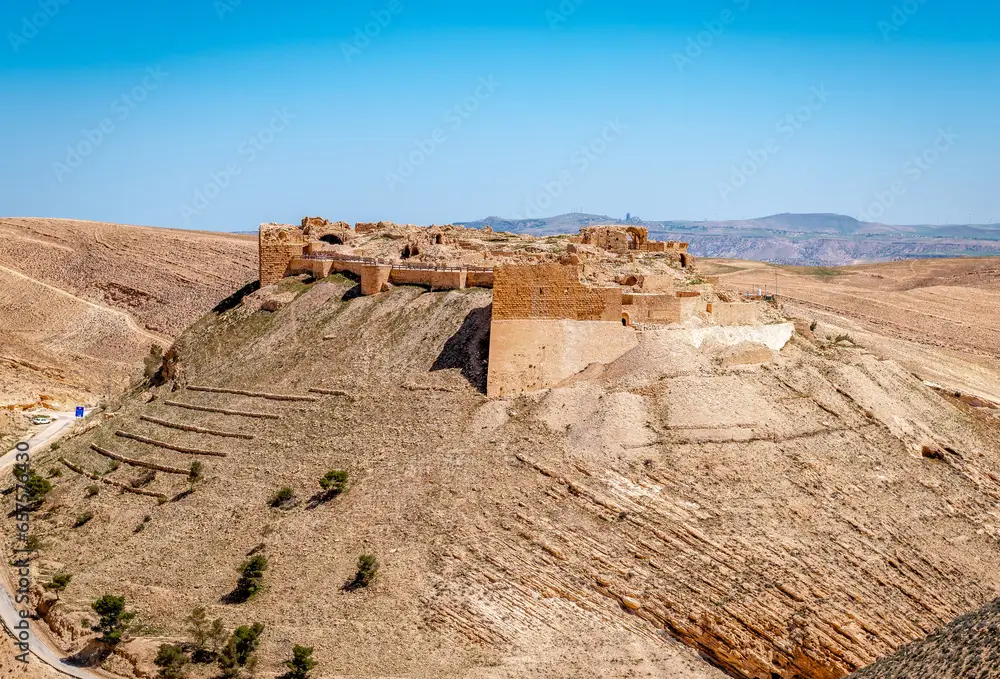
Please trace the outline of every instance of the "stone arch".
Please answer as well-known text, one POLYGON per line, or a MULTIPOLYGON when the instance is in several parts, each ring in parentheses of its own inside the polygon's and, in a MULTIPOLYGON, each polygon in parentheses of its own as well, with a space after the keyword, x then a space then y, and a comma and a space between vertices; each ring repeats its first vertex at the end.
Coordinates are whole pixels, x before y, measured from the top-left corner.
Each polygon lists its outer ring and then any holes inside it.
POLYGON ((622 325, 626 327, 631 327, 632 325, 631 319, 629 313, 622 311, 622 325))
POLYGON ((626 232, 629 238, 629 249, 636 250, 642 249, 648 239, 648 229, 637 227, 626 227, 626 232))
POLYGON ((633 275, 628 275, 622 280, 622 285, 627 286, 634 286, 638 284, 638 280, 637 276, 633 275))
POLYGON ((344 242, 342 238, 334 234, 327 234, 322 236, 319 240, 326 243, 334 245, 340 245, 344 242))

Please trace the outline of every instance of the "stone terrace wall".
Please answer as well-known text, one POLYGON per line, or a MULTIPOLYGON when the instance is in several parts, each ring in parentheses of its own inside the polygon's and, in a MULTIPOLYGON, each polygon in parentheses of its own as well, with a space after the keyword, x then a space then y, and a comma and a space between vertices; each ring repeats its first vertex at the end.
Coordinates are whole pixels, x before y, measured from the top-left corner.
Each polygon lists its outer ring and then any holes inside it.
POLYGON ((493 320, 536 319, 560 319, 602 321, 620 321, 622 310, 622 291, 621 287, 605 288, 596 288, 583 285, 579 279, 579 267, 575 265, 548 264, 500 266, 494 272, 493 320))

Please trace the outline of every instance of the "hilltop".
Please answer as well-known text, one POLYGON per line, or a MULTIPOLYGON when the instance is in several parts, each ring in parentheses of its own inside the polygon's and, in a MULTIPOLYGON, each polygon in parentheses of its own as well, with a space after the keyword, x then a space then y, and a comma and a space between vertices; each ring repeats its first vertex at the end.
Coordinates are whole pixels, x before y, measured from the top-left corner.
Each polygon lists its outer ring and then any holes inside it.
MULTIPOLYGON (((153 343, 167 347, 177 335, 224 297, 256 276, 256 239, 231 235, 58 219, 0 218, 0 383, 3 394, 0 406, 18 411, 41 407, 64 409, 80 404, 94 405, 101 396, 116 396, 138 372, 153 343)), ((20 427, 21 418, 0 420, 0 436, 20 427)))
POLYGON ((702 257, 771 261, 777 263, 803 265, 841 265, 912 258, 998 255, 1000 251, 1000 224, 980 225, 927 225, 899 226, 859 221, 852 217, 828 213, 805 214, 786 213, 746 220, 706 221, 674 220, 652 221, 633 216, 628 220, 601 215, 570 213, 549 218, 531 219, 505 219, 497 216, 459 224, 479 228, 488 225, 497 230, 541 236, 576 232, 579 228, 594 224, 629 224, 647 227, 652 235, 662 239, 676 239, 690 242, 692 253, 702 257))
MULTIPOLYGON (((637 344, 609 363, 595 363, 553 388, 506 399, 488 399, 482 389, 492 293, 479 287, 436 292, 404 284, 362 296, 355 280, 337 273, 326 277, 292 276, 216 306, 180 336, 156 386, 138 386, 95 416, 90 427, 34 461, 41 470, 62 465, 62 475, 33 524, 46 544, 36 563, 36 582, 61 569, 75 576, 46 619, 71 652, 87 645, 81 626, 93 598, 108 592, 124 595, 150 632, 128 643, 125 653, 147 670, 158 643, 189 638, 182 618, 199 604, 228 626, 262 621, 261 674, 277 674, 293 643, 315 646, 319 676, 488 677, 667 676, 835 679, 868 664, 996 597, 1000 540, 992 513, 1000 495, 1000 423, 992 406, 928 384, 866 337, 836 336, 849 308, 818 321, 809 307, 795 320, 798 331, 786 347, 745 364, 715 347, 678 343, 670 330, 637 331, 637 344), (269 559, 262 592, 244 604, 231 597, 241 562, 259 552, 269 559), (347 590, 361 554, 373 554, 381 564, 373 586, 347 590), (335 498, 320 495, 319 478, 338 468, 349 473, 348 490, 335 498), (283 508, 269 506, 277 490, 287 485, 295 497, 283 508), (204 461, 203 478, 191 484, 185 473, 193 459, 204 461), (137 462, 174 468, 151 476, 137 462), (175 447, 226 454, 194 456, 175 447)), ((964 336, 961 351, 991 352, 989 328, 964 336)), ((398 252, 408 240, 391 237, 360 242, 398 252)), ((724 263, 719 284, 750 269, 724 263)), ((543 244, 541 257, 572 244, 555 239, 543 244)), ((522 236, 508 247, 531 253, 532 241, 522 236)), ((111 669, 129 675, 132 667, 116 655, 111 669)))

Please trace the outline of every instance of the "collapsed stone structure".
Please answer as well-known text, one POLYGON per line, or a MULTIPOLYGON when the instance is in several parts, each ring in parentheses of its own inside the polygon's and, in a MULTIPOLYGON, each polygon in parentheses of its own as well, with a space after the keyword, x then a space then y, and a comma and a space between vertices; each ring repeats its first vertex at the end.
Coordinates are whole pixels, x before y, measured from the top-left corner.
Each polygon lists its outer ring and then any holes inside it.
POLYGON ((571 242, 587 245, 593 245, 606 249, 619 252, 629 251, 656 252, 666 253, 677 259, 684 268, 694 265, 694 257, 688 253, 688 243, 673 241, 650 241, 647 227, 609 225, 586 227, 582 228, 579 235, 571 238, 571 242))
POLYGON ((309 274, 316 280, 341 271, 359 277, 361 295, 375 295, 395 285, 422 285, 434 290, 493 287, 493 297, 487 389, 489 396, 505 396, 552 386, 595 363, 609 363, 635 346, 642 330, 682 326, 691 322, 701 326, 680 338, 698 346, 707 340, 729 343, 758 340, 772 349, 780 349, 791 334, 784 329, 759 333, 738 330, 759 326, 758 303, 734 300, 715 294, 712 281, 691 274, 695 261, 684 242, 651 240, 644 226, 589 226, 545 250, 537 239, 452 226, 413 227, 388 222, 349 224, 308 217, 298 226, 265 223, 260 226, 260 283, 265 287, 291 275, 309 274))

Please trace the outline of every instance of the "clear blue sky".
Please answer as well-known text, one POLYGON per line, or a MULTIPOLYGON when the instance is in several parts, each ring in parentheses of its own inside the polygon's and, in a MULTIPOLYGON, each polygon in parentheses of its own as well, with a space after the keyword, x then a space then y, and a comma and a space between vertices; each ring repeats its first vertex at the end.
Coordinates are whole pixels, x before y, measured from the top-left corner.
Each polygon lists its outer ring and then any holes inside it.
POLYGON ((786 0, 467 2, 401 0, 297 2, 214 0, 7 0, 0 11, 0 215, 63 217, 222 230, 254 229, 260 221, 295 221, 307 214, 350 221, 383 219, 425 223, 583 211, 659 219, 746 218, 780 212, 838 212, 898 224, 1000 220, 998 109, 1000 105, 1000 3, 963 0, 845 0, 821 3, 786 0))

